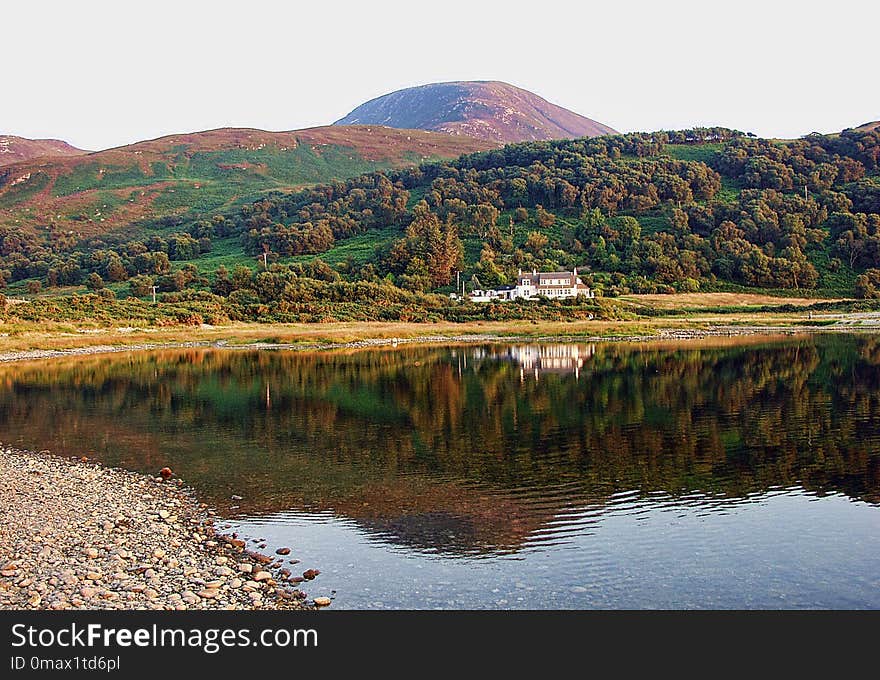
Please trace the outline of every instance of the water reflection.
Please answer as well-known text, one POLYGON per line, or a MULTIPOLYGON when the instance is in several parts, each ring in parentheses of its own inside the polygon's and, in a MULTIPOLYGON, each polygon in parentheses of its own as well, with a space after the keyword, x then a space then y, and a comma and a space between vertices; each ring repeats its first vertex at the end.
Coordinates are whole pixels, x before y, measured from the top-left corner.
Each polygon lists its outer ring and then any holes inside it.
MULTIPOLYGON (((317 353, 187 350, 94 357, 0 367, 0 440, 76 455, 86 452, 112 464, 150 471, 169 463, 223 513, 236 521, 282 527, 293 517, 313 517, 318 528, 330 517, 351 524, 369 541, 404 553, 477 558, 548 556, 562 562, 574 553, 580 570, 596 567, 589 548, 622 516, 638 525, 675 513, 729 532, 742 527, 728 518, 764 517, 754 530, 768 532, 777 511, 761 510, 776 496, 804 499, 831 497, 857 503, 865 537, 876 536, 880 482, 880 346, 875 337, 826 337, 681 345, 555 344, 428 347, 317 353)), ((645 550, 675 534, 674 516, 645 550)), ((803 551, 824 550, 811 537, 803 537, 803 551)), ((861 549, 875 549, 866 537, 861 549)))
POLYGON ((520 381, 524 381, 527 377, 538 380, 541 374, 573 375, 578 381, 584 364, 595 352, 595 344, 555 343, 557 344, 523 344, 485 348, 472 348, 462 351, 465 368, 469 357, 475 371, 482 360, 499 361, 508 361, 520 367, 520 381))

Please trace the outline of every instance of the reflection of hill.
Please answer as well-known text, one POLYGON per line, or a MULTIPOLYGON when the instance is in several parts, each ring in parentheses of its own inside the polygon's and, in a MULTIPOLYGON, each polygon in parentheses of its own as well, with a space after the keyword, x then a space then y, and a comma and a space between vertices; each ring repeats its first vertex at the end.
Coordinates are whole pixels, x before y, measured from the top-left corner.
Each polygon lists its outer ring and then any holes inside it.
POLYGON ((153 471, 168 462, 221 510, 239 514, 266 514, 285 509, 321 509, 354 519, 365 529, 401 544, 433 551, 476 552, 517 550, 530 536, 572 507, 599 506, 613 493, 628 490, 676 494, 699 492, 733 498, 795 484, 818 493, 837 491, 872 502, 880 502, 880 390, 880 343, 870 338, 826 337, 726 347, 597 345, 518 352, 519 361, 473 359, 511 356, 511 347, 416 347, 340 353, 227 352, 215 350, 174 351, 13 365, 0 368, 0 439, 71 454, 92 452, 105 462, 153 471), (520 379, 521 357, 575 357, 583 360, 577 374, 545 372, 538 381, 520 379), (237 510, 228 510, 233 493, 244 497, 237 510))

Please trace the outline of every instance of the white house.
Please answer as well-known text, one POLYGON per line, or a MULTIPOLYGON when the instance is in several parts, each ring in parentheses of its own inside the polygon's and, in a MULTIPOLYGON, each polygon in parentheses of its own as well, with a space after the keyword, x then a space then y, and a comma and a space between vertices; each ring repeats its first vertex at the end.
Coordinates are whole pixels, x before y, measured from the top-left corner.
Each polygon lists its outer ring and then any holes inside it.
POLYGON ((545 297, 553 299, 560 299, 571 298, 581 295, 590 298, 594 297, 594 292, 582 282, 576 270, 569 272, 538 272, 524 273, 520 269, 516 285, 501 286, 493 289, 485 289, 480 286, 478 281, 474 278, 476 285, 470 296, 470 300, 474 302, 484 302, 520 299, 534 299, 538 297, 545 297))

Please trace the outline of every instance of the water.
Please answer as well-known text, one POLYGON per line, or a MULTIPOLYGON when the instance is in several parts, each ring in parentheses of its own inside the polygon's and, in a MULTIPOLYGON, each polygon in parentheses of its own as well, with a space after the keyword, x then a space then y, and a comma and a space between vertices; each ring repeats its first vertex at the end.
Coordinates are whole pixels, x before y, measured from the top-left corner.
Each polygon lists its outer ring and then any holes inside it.
POLYGON ((303 586, 312 596, 333 594, 335 608, 880 608, 880 337, 832 336, 716 340, 697 343, 418 346, 342 352, 187 350, 87 357, 0 366, 0 440, 150 472, 168 464, 220 512, 231 531, 267 541, 267 552, 288 545, 299 569, 320 568, 321 576, 303 586))

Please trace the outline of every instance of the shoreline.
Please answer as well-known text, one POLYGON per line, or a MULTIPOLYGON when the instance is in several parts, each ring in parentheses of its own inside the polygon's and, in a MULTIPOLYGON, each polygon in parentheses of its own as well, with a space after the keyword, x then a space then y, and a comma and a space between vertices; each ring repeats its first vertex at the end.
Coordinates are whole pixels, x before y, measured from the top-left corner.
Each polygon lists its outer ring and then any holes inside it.
MULTIPOLYGON (((489 332, 481 333, 419 335, 412 337, 373 337, 350 341, 326 342, 269 342, 257 340, 253 342, 231 344, 228 338, 127 344, 100 344, 58 349, 35 349, 0 351, 0 364, 78 356, 176 349, 222 349, 232 351, 265 350, 302 351, 319 351, 392 347, 410 344, 466 344, 516 342, 549 342, 558 343, 575 342, 642 343, 662 341, 679 341, 756 336, 800 335, 820 333, 880 333, 880 326, 830 325, 805 326, 775 325, 712 325, 704 327, 658 327, 653 334, 637 333, 630 335, 609 335, 581 333, 538 335, 510 334, 489 332)), ((235 329, 229 328, 229 335, 234 335, 235 329)))
POLYGON ((200 609, 315 609, 296 585, 305 578, 290 573, 297 561, 288 556, 270 556, 248 549, 248 544, 234 535, 223 534, 215 525, 221 519, 178 479, 165 480, 81 459, 70 459, 43 452, 21 450, 0 444, 0 473, 5 481, 0 490, 0 609, 150 609, 173 610, 200 609))

